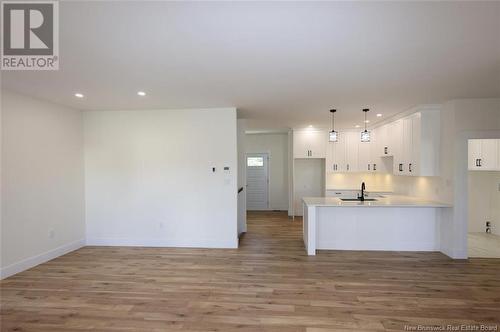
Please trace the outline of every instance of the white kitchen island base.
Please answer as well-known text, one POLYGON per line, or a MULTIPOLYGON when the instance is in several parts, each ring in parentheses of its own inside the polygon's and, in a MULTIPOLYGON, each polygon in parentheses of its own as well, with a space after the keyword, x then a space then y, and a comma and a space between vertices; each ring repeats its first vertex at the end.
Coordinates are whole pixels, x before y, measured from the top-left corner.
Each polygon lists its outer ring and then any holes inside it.
POLYGON ((419 201, 418 206, 415 201, 411 205, 407 202, 396 204, 393 198, 392 204, 383 203, 381 199, 379 203, 367 202, 344 203, 337 198, 327 198, 324 204, 320 204, 318 198, 312 199, 304 198, 303 235, 305 245, 308 255, 315 255, 317 249, 334 250, 377 250, 400 251, 440 251, 440 245, 439 224, 441 209, 450 206, 439 203, 419 201))

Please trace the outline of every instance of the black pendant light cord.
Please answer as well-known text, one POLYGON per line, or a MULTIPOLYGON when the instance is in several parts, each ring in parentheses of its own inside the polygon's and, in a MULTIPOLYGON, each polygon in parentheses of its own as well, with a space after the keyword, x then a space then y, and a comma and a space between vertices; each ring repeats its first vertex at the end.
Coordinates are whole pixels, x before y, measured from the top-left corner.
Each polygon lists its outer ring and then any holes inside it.
POLYGON ((336 109, 331 109, 330 111, 332 114, 332 131, 336 131, 334 129, 334 114, 336 111, 336 109))
POLYGON ((364 120, 365 130, 363 131, 367 132, 367 112, 370 110, 368 109, 363 109, 364 115, 364 120))

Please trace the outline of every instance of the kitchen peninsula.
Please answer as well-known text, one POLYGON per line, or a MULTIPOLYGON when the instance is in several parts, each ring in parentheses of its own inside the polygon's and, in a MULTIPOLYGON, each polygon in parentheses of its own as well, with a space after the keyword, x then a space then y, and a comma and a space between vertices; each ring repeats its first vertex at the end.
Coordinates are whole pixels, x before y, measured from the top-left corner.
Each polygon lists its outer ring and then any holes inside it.
POLYGON ((303 237, 306 250, 308 255, 315 255, 317 249, 334 250, 376 250, 399 251, 439 251, 439 221, 442 212, 451 206, 443 203, 430 201, 415 197, 394 195, 381 195, 370 200, 361 201, 355 200, 347 200, 336 197, 303 197, 303 237))

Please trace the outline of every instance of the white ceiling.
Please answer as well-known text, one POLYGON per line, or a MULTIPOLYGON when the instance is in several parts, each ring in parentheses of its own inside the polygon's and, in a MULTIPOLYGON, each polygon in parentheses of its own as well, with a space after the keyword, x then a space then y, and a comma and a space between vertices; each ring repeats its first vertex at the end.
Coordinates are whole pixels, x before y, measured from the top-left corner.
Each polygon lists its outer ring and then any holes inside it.
POLYGON ((249 118, 252 129, 263 129, 329 124, 329 108, 338 108, 337 123, 344 128, 363 123, 361 108, 372 108, 371 118, 380 111, 386 117, 417 104, 442 102, 453 98, 500 97, 500 2, 160 2, 60 2, 60 70, 51 72, 2 72, 2 83, 6 88, 86 110, 180 108, 234 106, 241 110, 240 117, 249 118), (142 89, 149 94, 142 99, 135 94, 142 89), (73 96, 75 92, 82 92, 86 97, 80 100, 73 96))

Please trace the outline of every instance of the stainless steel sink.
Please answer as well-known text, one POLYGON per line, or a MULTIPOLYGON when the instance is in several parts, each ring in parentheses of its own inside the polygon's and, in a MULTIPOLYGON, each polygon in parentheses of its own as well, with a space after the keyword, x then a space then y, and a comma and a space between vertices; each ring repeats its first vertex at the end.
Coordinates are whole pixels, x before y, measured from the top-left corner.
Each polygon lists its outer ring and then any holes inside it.
MULTIPOLYGON (((342 201, 353 202, 357 201, 361 202, 361 200, 357 198, 340 198, 342 201)), ((377 199, 371 198, 365 198, 364 201, 377 201, 377 199)))

